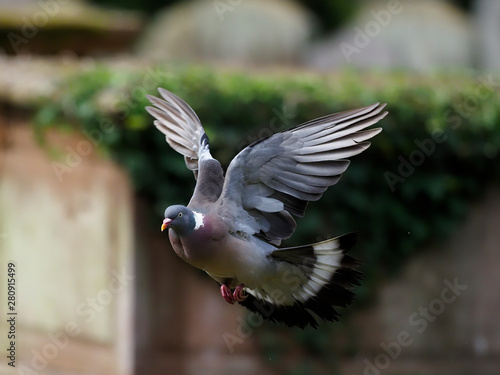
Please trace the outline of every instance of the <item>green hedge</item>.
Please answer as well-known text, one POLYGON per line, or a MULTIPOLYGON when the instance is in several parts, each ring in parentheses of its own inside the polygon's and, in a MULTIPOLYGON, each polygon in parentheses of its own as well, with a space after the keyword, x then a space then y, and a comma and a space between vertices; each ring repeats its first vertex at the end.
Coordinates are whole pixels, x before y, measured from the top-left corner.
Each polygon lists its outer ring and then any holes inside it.
MULTIPOLYGON (((376 102, 388 102, 389 115, 380 124, 385 130, 375 138, 370 150, 353 158, 351 165, 339 183, 328 190, 321 200, 310 204, 305 219, 300 219, 297 232, 286 244, 304 243, 357 230, 362 234, 355 251, 364 261, 364 271, 372 278, 397 268, 411 254, 431 241, 439 241, 449 235, 466 213, 469 202, 483 191, 486 185, 498 180, 500 169, 498 150, 500 143, 500 78, 478 73, 442 74, 430 77, 410 75, 405 73, 363 73, 348 71, 325 75, 294 71, 267 73, 258 72, 222 71, 196 66, 185 67, 169 65, 141 70, 101 66, 76 76, 61 85, 56 96, 51 98, 38 111, 36 124, 39 133, 49 126, 74 124, 129 171, 138 193, 148 199, 159 217, 168 204, 188 203, 194 184, 192 173, 185 168, 183 159, 166 144, 163 135, 154 128, 151 118, 143 108, 148 104, 143 94, 156 94, 156 87, 161 86, 184 98, 197 112, 211 140, 212 153, 225 167, 240 149, 258 138, 326 114, 376 102)), ((151 221, 156 225, 158 217, 151 221)))

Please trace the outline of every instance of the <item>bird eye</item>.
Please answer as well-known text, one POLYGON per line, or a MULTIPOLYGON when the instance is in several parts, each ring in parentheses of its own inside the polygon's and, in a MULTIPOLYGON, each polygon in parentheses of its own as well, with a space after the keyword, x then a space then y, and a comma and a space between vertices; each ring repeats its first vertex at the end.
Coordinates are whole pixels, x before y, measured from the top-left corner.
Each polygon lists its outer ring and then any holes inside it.
POLYGON ((180 212, 178 215, 178 217, 182 217, 184 215, 180 212))

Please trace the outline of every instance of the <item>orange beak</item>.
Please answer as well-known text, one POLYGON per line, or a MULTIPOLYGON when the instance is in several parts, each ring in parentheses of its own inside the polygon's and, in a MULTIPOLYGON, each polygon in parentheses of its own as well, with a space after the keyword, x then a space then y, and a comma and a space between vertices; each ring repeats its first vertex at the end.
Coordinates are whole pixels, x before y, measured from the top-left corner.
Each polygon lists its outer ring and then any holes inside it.
POLYGON ((167 218, 165 218, 163 222, 161 227, 161 231, 163 231, 168 228, 170 224, 172 221, 171 219, 167 218))

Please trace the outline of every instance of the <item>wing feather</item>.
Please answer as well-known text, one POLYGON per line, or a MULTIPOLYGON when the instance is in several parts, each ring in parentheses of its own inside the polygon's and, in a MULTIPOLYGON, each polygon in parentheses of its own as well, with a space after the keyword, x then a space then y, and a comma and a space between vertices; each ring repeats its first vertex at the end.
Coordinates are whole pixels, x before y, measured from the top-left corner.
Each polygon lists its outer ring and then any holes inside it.
POLYGON ((167 143, 175 150, 184 156, 186 165, 194 173, 196 179, 198 174, 198 160, 202 152, 208 151, 208 141, 205 146, 203 142, 207 137, 199 119, 194 111, 181 99, 172 93, 164 89, 160 88, 158 90, 162 98, 147 95, 148 100, 155 106, 153 107, 149 106, 145 108, 155 119, 154 124, 166 137, 167 143))
MULTIPOLYGON (((222 169, 219 162, 210 155, 208 138, 197 115, 190 106, 177 96, 167 90, 159 88, 160 98, 148 95, 147 98, 155 107, 147 106, 146 110, 155 118, 154 125, 165 135, 167 143, 175 150, 183 155, 187 167, 193 172, 197 182, 190 204, 204 204, 215 202, 220 196, 224 179, 222 169)), ((262 203, 259 207, 263 208, 262 203)))
POLYGON ((382 128, 366 129, 386 116, 387 112, 383 110, 386 104, 378 104, 326 116, 310 121, 291 129, 260 140, 243 149, 233 160, 228 169, 220 199, 221 207, 230 207, 225 215, 232 218, 235 226, 244 223, 238 230, 261 234, 266 240, 278 245, 281 240, 289 237, 296 228, 293 219, 287 221, 288 225, 284 225, 282 220, 278 229, 273 227, 271 217, 277 215, 292 214, 299 217, 303 216, 308 202, 318 200, 329 186, 336 184, 350 163, 347 159, 364 151, 370 146, 369 140, 380 132, 382 128), (284 204, 276 204, 276 200, 284 204))

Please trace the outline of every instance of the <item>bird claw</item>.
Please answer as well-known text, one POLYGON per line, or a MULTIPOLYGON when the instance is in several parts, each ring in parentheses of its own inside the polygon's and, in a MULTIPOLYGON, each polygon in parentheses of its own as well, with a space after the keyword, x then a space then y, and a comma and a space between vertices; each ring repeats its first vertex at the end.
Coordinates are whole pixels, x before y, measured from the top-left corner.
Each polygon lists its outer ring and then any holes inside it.
POLYGON ((222 296, 226 302, 230 304, 234 304, 235 300, 235 299, 233 296, 233 294, 230 289, 226 284, 222 284, 221 287, 221 292, 222 296))
POLYGON ((221 287, 221 294, 225 301, 230 304, 234 304, 234 302, 240 302, 244 301, 247 297, 243 284, 238 285, 234 290, 234 292, 231 292, 231 290, 227 284, 222 284, 221 287))
POLYGON ((237 286, 236 287, 233 293, 233 299, 238 302, 240 302, 244 301, 247 297, 247 295, 244 289, 244 285, 242 284, 241 284, 237 286))

